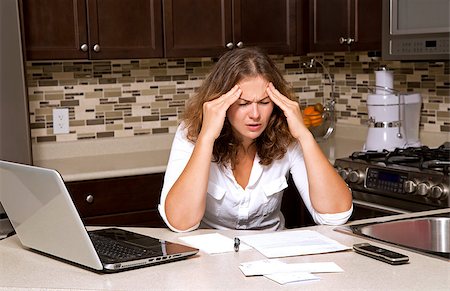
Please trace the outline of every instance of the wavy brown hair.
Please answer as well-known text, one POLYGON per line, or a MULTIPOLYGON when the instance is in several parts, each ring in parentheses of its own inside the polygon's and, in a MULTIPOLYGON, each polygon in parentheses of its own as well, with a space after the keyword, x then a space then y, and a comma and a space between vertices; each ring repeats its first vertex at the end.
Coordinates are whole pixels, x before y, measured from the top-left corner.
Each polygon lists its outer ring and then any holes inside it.
MULTIPOLYGON (((227 52, 219 59, 206 79, 199 88, 196 94, 188 100, 183 118, 183 121, 188 130, 187 136, 190 141, 195 142, 201 130, 203 118, 203 105, 204 103, 215 99, 226 93, 242 80, 259 76, 270 82, 286 97, 293 100, 293 94, 288 84, 270 57, 259 48, 252 48, 235 49, 227 52)), ((265 165, 271 164, 273 160, 280 159, 284 156, 288 147, 294 140, 288 128, 287 121, 281 109, 275 105, 271 116, 267 126, 263 133, 254 141, 257 149, 257 153, 260 158, 260 164, 265 165)), ((231 125, 226 118, 221 133, 214 143, 213 154, 213 161, 223 165, 230 163, 233 167, 236 163, 236 156, 241 142, 233 133, 231 125)))

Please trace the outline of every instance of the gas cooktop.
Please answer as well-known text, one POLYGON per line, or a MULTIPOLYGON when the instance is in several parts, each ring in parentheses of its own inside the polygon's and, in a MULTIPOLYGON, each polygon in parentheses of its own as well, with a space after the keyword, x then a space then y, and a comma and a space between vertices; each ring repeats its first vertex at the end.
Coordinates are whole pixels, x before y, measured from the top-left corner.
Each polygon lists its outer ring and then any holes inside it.
POLYGON ((413 168, 421 170, 431 170, 441 172, 447 175, 449 174, 450 162, 450 142, 447 142, 436 148, 431 148, 427 146, 401 148, 397 148, 392 151, 382 150, 384 151, 366 151, 354 152, 349 158, 356 160, 362 160, 374 163, 383 163, 387 166, 401 166, 413 168))
POLYGON ((391 200, 395 199, 399 201, 393 203, 407 206, 408 202, 415 203, 409 211, 445 208, 449 207, 450 193, 449 187, 450 181, 449 177, 450 159, 450 143, 447 142, 436 148, 431 148, 426 146, 402 148, 397 148, 392 151, 366 151, 356 152, 347 158, 336 159, 334 166, 338 172, 352 190, 354 198, 372 200, 378 197, 387 197, 391 200))

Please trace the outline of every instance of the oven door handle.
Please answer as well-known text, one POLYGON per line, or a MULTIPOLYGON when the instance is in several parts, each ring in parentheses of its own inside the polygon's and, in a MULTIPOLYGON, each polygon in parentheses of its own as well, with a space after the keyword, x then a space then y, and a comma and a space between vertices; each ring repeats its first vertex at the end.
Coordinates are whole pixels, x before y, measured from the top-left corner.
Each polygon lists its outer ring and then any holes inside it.
POLYGON ((357 206, 361 206, 367 208, 376 210, 380 210, 393 213, 394 214, 404 214, 411 213, 410 211, 406 211, 401 209, 390 207, 382 205, 364 201, 353 199, 353 204, 357 206))

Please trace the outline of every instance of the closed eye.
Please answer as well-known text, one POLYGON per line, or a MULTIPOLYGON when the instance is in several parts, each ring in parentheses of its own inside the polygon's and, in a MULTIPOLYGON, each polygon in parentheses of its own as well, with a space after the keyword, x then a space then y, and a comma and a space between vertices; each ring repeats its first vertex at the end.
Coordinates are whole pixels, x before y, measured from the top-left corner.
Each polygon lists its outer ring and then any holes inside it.
POLYGON ((269 97, 267 97, 263 99, 258 102, 260 104, 266 105, 271 103, 271 101, 269 97))

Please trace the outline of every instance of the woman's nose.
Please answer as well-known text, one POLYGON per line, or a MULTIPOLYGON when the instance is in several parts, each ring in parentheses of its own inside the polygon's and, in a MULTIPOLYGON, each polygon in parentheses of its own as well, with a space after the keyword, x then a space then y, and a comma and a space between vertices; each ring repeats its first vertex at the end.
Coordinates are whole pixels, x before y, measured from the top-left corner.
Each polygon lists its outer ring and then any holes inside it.
POLYGON ((250 114, 249 114, 251 118, 256 119, 258 119, 260 116, 260 112, 259 108, 258 103, 254 102, 255 103, 252 103, 250 107, 251 107, 250 110, 250 114))

